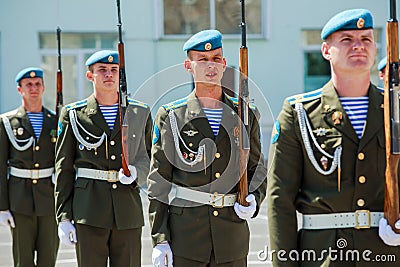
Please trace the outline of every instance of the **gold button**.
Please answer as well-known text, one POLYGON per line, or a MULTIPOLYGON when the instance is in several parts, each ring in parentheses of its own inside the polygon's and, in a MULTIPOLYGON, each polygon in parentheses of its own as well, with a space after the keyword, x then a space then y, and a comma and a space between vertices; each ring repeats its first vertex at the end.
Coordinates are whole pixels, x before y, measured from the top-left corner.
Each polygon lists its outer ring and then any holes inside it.
POLYGON ((357 204, 359 207, 363 207, 365 205, 365 201, 362 199, 358 199, 357 202, 357 204))
POLYGON ((115 141, 113 140, 111 140, 110 143, 111 146, 114 146, 115 145, 115 141))
POLYGON ((366 177, 364 176, 359 176, 358 180, 360 184, 361 183, 362 184, 366 182, 366 177))
POLYGON ((35 179, 33 179, 32 182, 33 184, 37 184, 38 181, 35 179))
POLYGON ((115 155, 111 155, 111 160, 115 160, 116 158, 116 156, 115 155))
POLYGON ((189 143, 189 146, 192 147, 193 145, 193 143, 189 143))
POLYGON ((359 160, 363 160, 365 157, 364 152, 363 154, 362 152, 358 154, 358 158, 359 160))
POLYGON ((216 174, 215 172, 215 177, 218 178, 220 177, 220 173, 218 171, 216 174))
POLYGON ((214 210, 216 211, 213 211, 213 214, 215 217, 219 215, 218 211, 214 210))
POLYGON ((40 167, 39 166, 39 163, 35 163, 34 166, 36 168, 40 167))
POLYGON ((324 149, 326 148, 326 145, 325 144, 321 144, 321 148, 324 149))
POLYGON ((114 189, 118 188, 117 187, 117 184, 113 184, 112 187, 114 189))
POLYGON ((220 158, 221 154, 220 156, 220 153, 217 152, 215 155, 216 158, 220 158))
POLYGON ((40 146, 36 146, 35 149, 37 151, 41 150, 40 149, 40 146))

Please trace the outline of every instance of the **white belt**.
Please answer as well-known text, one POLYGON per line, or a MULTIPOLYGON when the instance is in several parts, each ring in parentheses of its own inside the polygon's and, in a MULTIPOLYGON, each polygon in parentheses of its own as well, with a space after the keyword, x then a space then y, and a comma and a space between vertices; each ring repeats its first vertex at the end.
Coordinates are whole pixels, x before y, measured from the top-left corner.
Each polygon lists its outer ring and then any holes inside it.
POLYGON ((23 178, 34 179, 47 178, 51 176, 54 172, 54 168, 38 169, 21 169, 13 167, 10 167, 9 174, 16 177, 23 178))
POLYGON ((384 212, 371 212, 368 210, 358 210, 354 212, 339 213, 323 214, 315 214, 303 215, 303 229, 325 229, 348 228, 352 228, 361 229, 373 227, 378 227, 380 219, 384 216, 384 212))
POLYGON ((112 170, 107 171, 95 169, 83 168, 78 168, 77 171, 77 177, 82 178, 86 178, 90 179, 101 180, 111 182, 118 182, 119 178, 118 171, 112 170))
POLYGON ((169 194, 169 198, 170 202, 175 198, 191 201, 204 204, 210 205, 216 208, 221 208, 229 206, 233 206, 236 202, 237 196, 236 194, 220 194, 216 192, 213 194, 199 191, 191 189, 186 187, 178 186, 174 184, 171 189, 169 194))

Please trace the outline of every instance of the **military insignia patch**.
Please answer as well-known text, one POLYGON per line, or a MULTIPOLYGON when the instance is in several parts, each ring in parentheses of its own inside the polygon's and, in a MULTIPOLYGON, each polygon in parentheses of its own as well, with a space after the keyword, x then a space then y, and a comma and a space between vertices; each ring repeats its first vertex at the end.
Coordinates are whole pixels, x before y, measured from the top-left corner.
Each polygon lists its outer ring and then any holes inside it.
POLYGON ((196 135, 198 132, 199 131, 191 130, 186 130, 188 131, 183 131, 188 137, 192 137, 196 135))
POLYGON ((153 137, 152 142, 154 145, 158 140, 160 136, 160 134, 159 129, 157 125, 154 125, 153 133, 153 137))
POLYGON ((277 119, 274 124, 273 130, 272 131, 271 140, 271 144, 273 144, 277 142, 280 135, 281 128, 280 127, 280 123, 277 119))
POLYGON ((62 125, 60 121, 58 121, 58 124, 57 137, 60 136, 61 132, 62 134, 63 129, 62 125))

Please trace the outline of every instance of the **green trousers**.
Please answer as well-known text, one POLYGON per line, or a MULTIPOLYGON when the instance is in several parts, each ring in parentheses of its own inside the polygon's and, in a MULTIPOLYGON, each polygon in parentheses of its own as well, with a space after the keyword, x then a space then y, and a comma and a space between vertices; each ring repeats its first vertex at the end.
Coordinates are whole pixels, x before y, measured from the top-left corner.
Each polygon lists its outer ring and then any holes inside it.
POLYGON ((124 230, 99 228, 82 224, 75 224, 77 236, 77 240, 76 251, 79 267, 106 267, 109 260, 109 267, 141 267, 141 234, 142 228, 137 228, 124 230))
POLYGON ((15 228, 12 228, 12 239, 13 243, 12 245, 14 264, 15 267, 54 267, 55 265, 59 243, 57 232, 57 226, 55 216, 39 216, 33 215, 31 216, 20 214, 13 212, 13 215, 15 223, 15 228), (35 259, 35 251, 36 253, 36 262, 35 259))
POLYGON ((174 255, 173 258, 173 266, 176 267, 189 267, 187 266, 194 267, 246 267, 247 265, 247 258, 243 258, 235 261, 224 263, 219 263, 219 264, 215 262, 215 258, 213 253, 211 253, 211 255, 210 262, 206 263, 192 260, 186 258, 178 257, 174 255))

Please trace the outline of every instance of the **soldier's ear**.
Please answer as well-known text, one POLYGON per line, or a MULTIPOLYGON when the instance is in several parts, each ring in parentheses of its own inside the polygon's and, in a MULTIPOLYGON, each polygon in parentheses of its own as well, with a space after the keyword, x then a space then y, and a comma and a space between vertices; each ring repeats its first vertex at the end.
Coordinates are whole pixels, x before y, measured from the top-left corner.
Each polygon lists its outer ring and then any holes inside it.
POLYGON ((185 68, 188 72, 193 73, 193 71, 191 65, 191 61, 187 58, 184 62, 184 66, 185 68))
POLYGON ((330 61, 331 57, 330 53, 330 49, 329 45, 325 42, 323 42, 321 46, 321 51, 322 55, 326 60, 330 61))
POLYGON ((86 73, 86 76, 89 81, 93 81, 93 73, 92 72, 88 70, 86 73))

